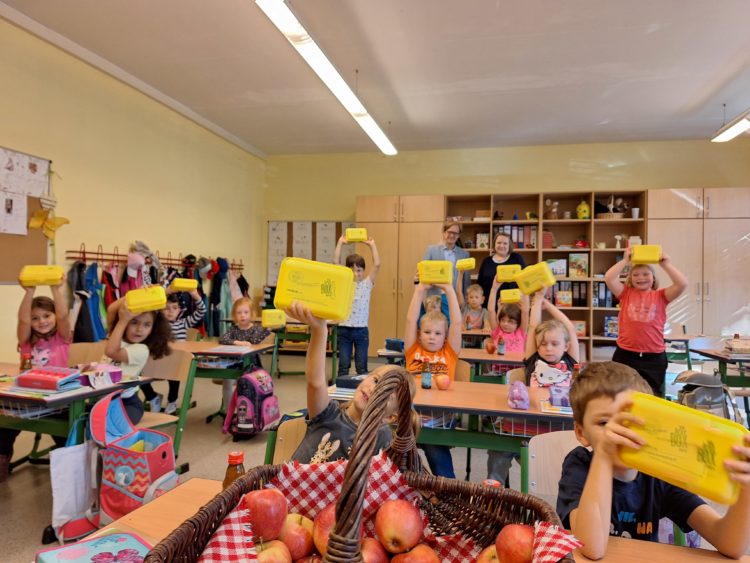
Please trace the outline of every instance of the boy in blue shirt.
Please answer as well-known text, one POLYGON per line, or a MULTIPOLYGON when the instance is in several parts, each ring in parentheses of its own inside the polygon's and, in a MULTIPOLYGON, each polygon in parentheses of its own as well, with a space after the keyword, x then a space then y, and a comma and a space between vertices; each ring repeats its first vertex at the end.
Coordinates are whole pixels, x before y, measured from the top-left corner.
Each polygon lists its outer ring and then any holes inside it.
POLYGON ((698 496, 624 465, 617 454, 619 447, 639 448, 646 442, 625 425, 643 424, 642 420, 623 410, 632 403, 629 398, 629 391, 651 392, 650 386, 630 367, 614 362, 596 362, 590 364, 573 382, 570 393, 576 436, 582 445, 568 454, 563 464, 556 509, 562 521, 584 544, 580 551, 592 560, 605 556, 609 535, 657 541, 659 520, 666 515, 685 532, 694 529, 727 557, 740 558, 750 544, 750 434, 746 435, 742 446, 734 446, 734 451, 741 460, 725 460, 724 464, 732 479, 740 484, 741 490, 738 502, 730 507, 722 517, 698 496))

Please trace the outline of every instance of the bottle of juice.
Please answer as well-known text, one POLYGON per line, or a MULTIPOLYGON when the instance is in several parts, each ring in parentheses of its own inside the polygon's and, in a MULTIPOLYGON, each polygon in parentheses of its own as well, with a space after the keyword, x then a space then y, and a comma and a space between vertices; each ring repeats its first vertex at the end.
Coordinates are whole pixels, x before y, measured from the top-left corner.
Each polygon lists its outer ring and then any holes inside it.
POLYGON ((29 353, 25 353, 21 355, 20 371, 21 373, 28 370, 32 369, 33 365, 32 364, 32 355, 29 353))
POLYGON ((421 378, 421 387, 424 389, 432 389, 432 375, 431 368, 429 362, 424 361, 422 365, 421 378))
POLYGON ((498 355, 504 355, 505 353, 505 342, 502 336, 503 335, 499 336, 497 347, 497 351, 498 355))
POLYGON ((244 452, 240 451, 236 451, 228 453, 228 465, 223 483, 223 489, 228 488, 236 479, 245 474, 244 461, 244 452))

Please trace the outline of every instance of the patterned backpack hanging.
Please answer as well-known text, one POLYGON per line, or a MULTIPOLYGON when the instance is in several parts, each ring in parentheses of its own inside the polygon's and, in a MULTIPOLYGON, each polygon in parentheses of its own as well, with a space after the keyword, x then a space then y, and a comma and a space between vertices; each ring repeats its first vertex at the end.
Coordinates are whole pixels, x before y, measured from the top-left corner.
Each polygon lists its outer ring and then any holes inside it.
POLYGON ((228 407, 223 429, 225 433, 232 435, 234 441, 251 437, 262 431, 280 418, 278 399, 275 395, 272 377, 264 369, 258 368, 250 372, 243 374, 238 380, 228 407))

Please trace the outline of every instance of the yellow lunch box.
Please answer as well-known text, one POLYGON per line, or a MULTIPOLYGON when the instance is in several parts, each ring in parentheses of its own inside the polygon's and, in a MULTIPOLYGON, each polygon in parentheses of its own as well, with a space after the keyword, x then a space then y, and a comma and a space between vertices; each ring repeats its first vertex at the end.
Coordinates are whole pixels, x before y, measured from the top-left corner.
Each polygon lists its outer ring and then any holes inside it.
POLYGON ((170 285, 170 289, 174 292, 190 292, 196 290, 198 286, 198 282, 196 279, 180 278, 175 278, 170 285))
POLYGON ((368 240, 367 229, 365 228, 347 228, 345 231, 345 238, 348 243, 361 242, 368 240))
POLYGON ((163 309, 166 305, 166 294, 164 288, 160 286, 151 286, 128 291, 125 297, 125 302, 128 309, 135 314, 163 309))
POLYGON ((351 269, 344 266, 323 263, 300 258, 289 257, 282 260, 280 268, 274 302, 276 309, 284 309, 290 306, 293 301, 299 301, 308 307, 315 316, 334 321, 344 320, 350 316, 355 290, 354 275, 351 269))
POLYGON ((497 266, 496 271, 496 279, 498 283, 513 282, 516 275, 520 274, 522 270, 521 266, 517 264, 511 265, 501 265, 497 266))
POLYGON ((470 258, 461 259, 456 262, 456 269, 459 271, 471 270, 475 269, 476 265, 476 261, 474 257, 470 258))
POLYGON ((516 303, 521 301, 521 291, 517 289, 510 289, 508 290, 501 290, 500 295, 500 299, 501 303, 516 303))
POLYGON ((28 265, 23 267, 19 275, 19 279, 22 286, 29 287, 43 285, 48 285, 52 286, 60 283, 64 273, 63 268, 59 266, 49 265, 28 265))
POLYGON ((446 260, 423 260, 418 263, 419 281, 424 284, 449 284, 453 282, 453 266, 451 262, 446 260))
POLYGON ((638 470, 717 502, 725 504, 735 504, 739 494, 738 484, 730 480, 729 475, 723 464, 725 459, 739 459, 731 450, 732 446, 741 444, 748 430, 738 423, 644 393, 634 392, 632 396, 633 402, 630 412, 644 421, 644 426, 633 425, 629 427, 648 442, 639 450, 621 448, 619 456, 624 463, 638 470))
POLYGON ((661 245, 636 245, 631 248, 631 255, 630 259, 632 264, 658 264, 662 257, 662 249, 661 245))
POLYGON ((546 261, 541 262, 528 266, 515 276, 513 280, 516 282, 521 292, 528 295, 532 294, 546 287, 550 287, 556 284, 556 279, 546 261))
POLYGON ((286 315, 284 311, 276 309, 266 309, 261 311, 261 323, 264 328, 277 328, 285 326, 286 322, 286 315))

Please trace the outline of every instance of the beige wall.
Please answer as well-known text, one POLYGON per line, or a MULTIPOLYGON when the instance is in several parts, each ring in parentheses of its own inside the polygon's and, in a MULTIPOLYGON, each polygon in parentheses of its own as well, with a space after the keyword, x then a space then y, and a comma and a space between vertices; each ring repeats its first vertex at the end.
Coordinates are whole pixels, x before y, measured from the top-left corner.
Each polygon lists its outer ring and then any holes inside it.
MULTIPOLYGON (((54 160, 52 186, 59 201, 58 214, 72 221, 58 232, 57 262, 63 264, 64 249, 77 249, 82 242, 93 251, 98 243, 110 250, 117 244, 122 252, 133 239, 140 239, 161 252, 181 252, 242 259, 245 264, 259 263, 259 239, 263 228, 257 215, 263 195, 265 163, 149 98, 0 19, 0 74, 2 81, 0 92, 0 145, 54 160)), ((23 292, 16 286, 0 286, 0 361, 16 361, 16 311, 23 292)), ((245 274, 254 288, 262 285, 260 270, 248 267, 245 274)))

